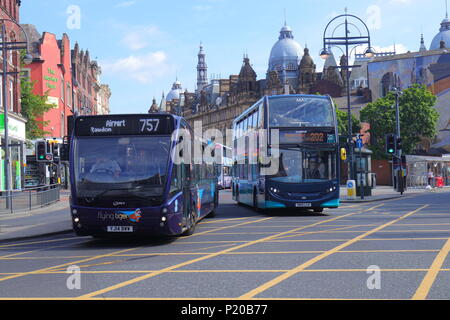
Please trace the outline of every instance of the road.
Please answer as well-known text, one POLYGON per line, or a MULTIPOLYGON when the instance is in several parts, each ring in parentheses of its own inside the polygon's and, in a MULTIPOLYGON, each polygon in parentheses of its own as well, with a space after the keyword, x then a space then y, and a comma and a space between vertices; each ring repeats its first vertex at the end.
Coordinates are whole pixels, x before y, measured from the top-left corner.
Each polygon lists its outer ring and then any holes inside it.
POLYGON ((66 234, 9 242, 0 242, 0 298, 43 298, 47 299, 58 298, 102 299, 106 298, 183 299, 420 299, 450 299, 450 261, 447 255, 450 248, 450 189, 439 192, 415 194, 398 199, 360 204, 346 204, 338 209, 328 210, 321 214, 308 214, 297 212, 276 212, 269 214, 257 214, 247 207, 235 205, 228 191, 221 191, 220 204, 216 217, 204 219, 198 226, 195 234, 189 237, 142 240, 96 239, 66 234), (80 274, 68 273, 68 266, 76 266, 71 271, 80 269, 80 274))

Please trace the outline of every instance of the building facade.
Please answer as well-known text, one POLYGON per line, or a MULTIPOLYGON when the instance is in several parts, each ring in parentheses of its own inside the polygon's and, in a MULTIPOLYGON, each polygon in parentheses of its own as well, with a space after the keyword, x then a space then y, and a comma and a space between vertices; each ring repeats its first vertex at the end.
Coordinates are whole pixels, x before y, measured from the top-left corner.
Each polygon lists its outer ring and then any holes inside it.
POLYGON ((101 89, 101 85, 99 82, 99 77, 101 73, 101 70, 96 61, 91 61, 89 51, 80 50, 78 43, 76 43, 71 53, 72 63, 72 75, 73 87, 74 111, 79 115, 95 115, 97 111, 97 100, 98 94, 101 89))
POLYGON ((97 95, 97 109, 96 114, 101 115, 109 114, 110 113, 110 109, 109 102, 111 95, 111 91, 109 86, 104 84, 100 84, 100 89, 97 95))
POLYGON ((421 154, 438 155, 450 153, 450 22, 447 17, 442 21, 440 29, 433 39, 429 50, 427 49, 424 42, 423 35, 421 37, 420 46, 418 52, 410 52, 403 54, 385 57, 379 57, 368 63, 368 68, 370 89, 374 100, 384 96, 395 86, 405 89, 415 84, 421 84, 426 86, 431 92, 437 96, 437 101, 435 108, 440 114, 437 127, 438 134, 435 140, 423 139, 417 146, 417 153, 421 154))
POLYGON ((334 57, 326 62, 326 67, 322 73, 318 73, 308 48, 303 49, 294 39, 293 30, 285 24, 280 31, 278 39, 272 47, 269 58, 267 72, 264 79, 257 79, 257 75, 252 66, 248 55, 244 55, 242 66, 238 74, 232 74, 228 78, 212 79, 208 81, 207 76, 207 55, 202 43, 198 52, 197 73, 197 89, 193 92, 183 89, 181 83, 176 81, 167 95, 162 98, 158 108, 155 100, 148 112, 169 112, 180 115, 186 118, 192 127, 196 121, 201 121, 204 130, 213 129, 219 129, 225 138, 225 143, 231 144, 231 137, 226 136, 226 130, 231 128, 233 120, 249 107, 265 95, 274 95, 300 93, 307 94, 319 93, 341 96, 345 90, 339 71, 337 71, 334 57))
MULTIPOLYGON (((17 72, 17 74, 9 74, 5 80, 0 74, 0 129, 1 143, 2 149, 5 145, 4 109, 8 107, 8 131, 9 143, 14 146, 9 148, 10 154, 10 163, 9 170, 11 173, 11 180, 9 184, 13 190, 22 189, 24 176, 23 171, 24 154, 22 145, 26 140, 26 119, 21 115, 20 84, 20 79, 19 72, 21 71, 20 60, 20 53, 16 51, 8 51, 7 56, 8 72, 17 72), (2 82, 6 80, 6 92, 3 93, 2 82), (6 106, 3 105, 3 97, 6 96, 6 106)), ((19 23, 19 18, 20 0, 0 0, 0 18, 19 23)), ((18 41, 24 41, 24 35, 20 28, 12 22, 5 22, 6 34, 6 40, 11 42, 18 41)), ((3 149, 0 156, 0 190, 5 190, 5 153, 3 149)), ((3 72, 3 58, 0 54, 0 73, 3 72)))
POLYGON ((37 95, 48 95, 47 103, 53 105, 53 108, 46 112, 39 120, 47 123, 42 129, 47 132, 46 136, 61 138, 67 135, 66 120, 68 116, 72 114, 73 101, 72 96, 72 87, 70 41, 67 34, 63 34, 62 39, 58 40, 54 34, 45 31, 41 36, 33 25, 23 25, 28 35, 30 43, 33 60, 32 64, 28 66, 30 73, 30 80, 35 83, 33 93, 37 95))

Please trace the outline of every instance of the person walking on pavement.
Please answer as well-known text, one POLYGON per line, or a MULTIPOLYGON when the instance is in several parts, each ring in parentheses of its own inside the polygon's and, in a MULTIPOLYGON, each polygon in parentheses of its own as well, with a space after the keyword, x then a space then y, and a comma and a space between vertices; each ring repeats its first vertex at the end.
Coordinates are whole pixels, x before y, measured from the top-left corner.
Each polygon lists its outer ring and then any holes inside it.
POLYGON ((433 171, 430 169, 432 168, 430 168, 427 175, 428 179, 428 185, 433 187, 433 182, 434 178, 433 180, 434 176, 433 171))

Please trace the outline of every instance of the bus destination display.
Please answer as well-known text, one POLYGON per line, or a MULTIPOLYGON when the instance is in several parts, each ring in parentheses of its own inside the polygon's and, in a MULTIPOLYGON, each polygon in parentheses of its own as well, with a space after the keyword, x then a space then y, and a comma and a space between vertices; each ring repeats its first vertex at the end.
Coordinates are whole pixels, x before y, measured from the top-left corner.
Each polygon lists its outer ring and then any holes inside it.
POLYGON ((75 136, 99 136, 122 135, 155 135, 172 134, 173 128, 173 118, 169 116, 158 116, 136 115, 117 115, 112 116, 96 116, 80 117, 76 119, 75 128, 75 136))
POLYGON ((336 143, 335 135, 327 132, 320 132, 298 131, 280 131, 280 144, 304 143, 336 143))

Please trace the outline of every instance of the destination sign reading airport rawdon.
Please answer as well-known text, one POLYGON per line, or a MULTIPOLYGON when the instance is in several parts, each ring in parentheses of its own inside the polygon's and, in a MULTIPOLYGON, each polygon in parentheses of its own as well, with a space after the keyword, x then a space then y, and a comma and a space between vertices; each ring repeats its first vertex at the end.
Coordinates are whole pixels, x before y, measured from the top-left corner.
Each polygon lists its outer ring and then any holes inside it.
POLYGON ((173 117, 164 115, 160 116, 132 115, 110 115, 106 116, 84 116, 76 118, 75 129, 75 136, 99 136, 122 135, 160 135, 171 134, 174 128, 173 117))

